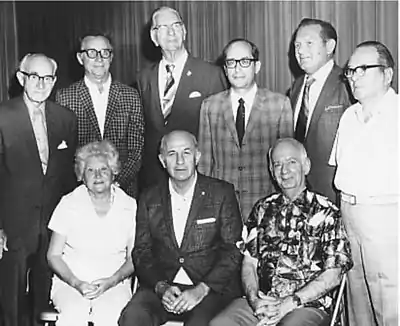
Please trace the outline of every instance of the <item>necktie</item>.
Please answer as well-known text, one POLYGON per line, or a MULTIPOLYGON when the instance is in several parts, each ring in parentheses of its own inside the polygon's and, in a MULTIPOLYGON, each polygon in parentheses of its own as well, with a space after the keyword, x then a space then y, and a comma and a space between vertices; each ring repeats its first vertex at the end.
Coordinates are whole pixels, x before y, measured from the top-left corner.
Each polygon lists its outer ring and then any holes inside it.
POLYGON ((243 97, 238 100, 239 104, 237 111, 236 120, 236 128, 239 141, 240 147, 242 146, 242 142, 245 130, 245 109, 243 97))
POLYGON ((44 113, 41 109, 35 108, 33 112, 32 121, 33 128, 38 148, 40 159, 41 160, 43 173, 45 174, 47 169, 48 159, 49 154, 48 145, 47 133, 45 120, 44 113))
POLYGON ((175 81, 172 73, 175 67, 173 64, 169 64, 171 65, 166 65, 167 77, 162 104, 162 108, 163 114, 165 121, 165 123, 167 123, 167 119, 169 115, 170 115, 174 97, 176 92, 175 81))
POLYGON ((307 78, 306 83, 304 89, 303 96, 296 125, 295 133, 295 137, 298 141, 303 143, 305 138, 307 126, 307 124, 309 116, 309 93, 310 87, 315 80, 315 79, 311 77, 312 78, 307 78))

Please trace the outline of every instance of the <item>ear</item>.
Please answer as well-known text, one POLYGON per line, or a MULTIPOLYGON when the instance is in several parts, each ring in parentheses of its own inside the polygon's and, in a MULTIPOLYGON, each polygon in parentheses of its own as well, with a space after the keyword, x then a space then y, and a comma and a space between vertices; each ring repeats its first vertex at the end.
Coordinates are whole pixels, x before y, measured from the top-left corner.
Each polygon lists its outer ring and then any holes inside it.
POLYGON ((161 163, 161 165, 164 166, 162 167, 166 169, 166 166, 165 161, 162 154, 160 154, 159 153, 158 158, 161 163))
POLYGON ((259 74, 257 73, 259 72, 261 67, 261 63, 260 61, 256 61, 255 64, 255 74, 259 74))
POLYGON ((195 165, 197 166, 200 160, 201 156, 201 152, 198 150, 196 150, 195 157, 195 165))
POLYGON ((16 74, 16 76, 20 85, 23 87, 24 87, 25 83, 25 77, 19 70, 16 74))
POLYGON ((389 67, 387 68, 385 68, 384 71, 385 83, 389 86, 391 85, 393 78, 393 69, 389 67))
POLYGON ((182 27, 183 30, 182 31, 183 35, 182 33, 183 37, 183 42, 184 40, 185 42, 187 33, 186 28, 184 24, 182 27))
POLYGON ((152 41, 157 48, 159 45, 158 41, 157 40, 157 30, 152 29, 150 32, 150 36, 152 41))
POLYGON ((329 39, 326 43, 327 52, 329 56, 333 56, 332 55, 336 46, 336 41, 333 39, 329 39))
POLYGON ((79 64, 83 66, 83 64, 82 53, 77 52, 76 55, 77 59, 79 63, 79 64))
POLYGON ((309 158, 307 157, 304 161, 303 163, 304 175, 308 175, 310 171, 311 167, 311 162, 309 158))

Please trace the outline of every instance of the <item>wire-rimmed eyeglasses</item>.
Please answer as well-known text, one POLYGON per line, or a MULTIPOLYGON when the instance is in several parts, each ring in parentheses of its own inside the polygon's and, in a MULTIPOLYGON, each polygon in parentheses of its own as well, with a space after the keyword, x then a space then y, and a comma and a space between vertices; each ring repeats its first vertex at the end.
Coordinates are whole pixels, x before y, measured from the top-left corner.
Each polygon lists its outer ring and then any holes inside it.
POLYGON ((55 80, 56 76, 52 75, 49 75, 41 76, 36 73, 28 73, 24 71, 20 70, 19 70, 23 75, 27 76, 28 80, 35 83, 42 81, 46 84, 52 84, 55 80))
POLYGON ((354 77, 353 76, 354 74, 359 77, 360 77, 364 76, 367 70, 373 68, 382 67, 386 68, 386 66, 379 64, 373 64, 371 65, 360 65, 354 68, 346 67, 344 71, 344 76, 348 78, 354 77))
POLYGON ((91 59, 96 59, 99 54, 101 58, 104 59, 109 59, 111 56, 113 52, 113 50, 111 49, 103 49, 99 50, 93 49, 83 49, 85 50, 81 50, 80 53, 86 53, 87 57, 91 59))
POLYGON ((248 68, 251 64, 252 62, 256 62, 257 60, 253 58, 243 58, 239 59, 226 59, 225 62, 225 66, 230 69, 232 69, 236 68, 237 64, 239 63, 242 68, 248 68))

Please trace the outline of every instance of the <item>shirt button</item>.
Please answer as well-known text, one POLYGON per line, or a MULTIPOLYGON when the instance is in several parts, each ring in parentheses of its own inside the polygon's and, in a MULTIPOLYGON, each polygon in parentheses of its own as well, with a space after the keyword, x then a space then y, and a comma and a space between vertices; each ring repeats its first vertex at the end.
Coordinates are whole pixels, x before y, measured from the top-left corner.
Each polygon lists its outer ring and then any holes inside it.
POLYGON ((179 263, 183 264, 184 262, 184 258, 180 257, 182 258, 179 258, 179 263))

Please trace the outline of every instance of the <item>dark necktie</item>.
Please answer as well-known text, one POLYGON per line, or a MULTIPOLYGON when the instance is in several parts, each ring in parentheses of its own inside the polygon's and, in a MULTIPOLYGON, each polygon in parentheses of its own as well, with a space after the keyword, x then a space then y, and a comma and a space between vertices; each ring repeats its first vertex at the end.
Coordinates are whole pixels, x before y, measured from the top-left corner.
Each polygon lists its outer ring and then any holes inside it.
POLYGON ((239 105, 237 110, 236 121, 236 128, 240 147, 242 146, 242 142, 245 130, 245 110, 244 101, 241 97, 238 102, 239 102, 239 105))
POLYGON ((310 87, 315 80, 314 78, 307 78, 307 80, 304 89, 303 96, 300 108, 296 125, 295 133, 295 137, 299 142, 303 143, 305 138, 307 126, 307 124, 309 116, 309 93, 310 87))
POLYGON ((171 112, 173 101, 176 91, 176 87, 173 87, 175 83, 175 81, 172 73, 175 67, 173 64, 168 64, 170 65, 166 65, 167 77, 162 104, 162 110, 165 121, 165 123, 167 123, 167 119, 171 112))

